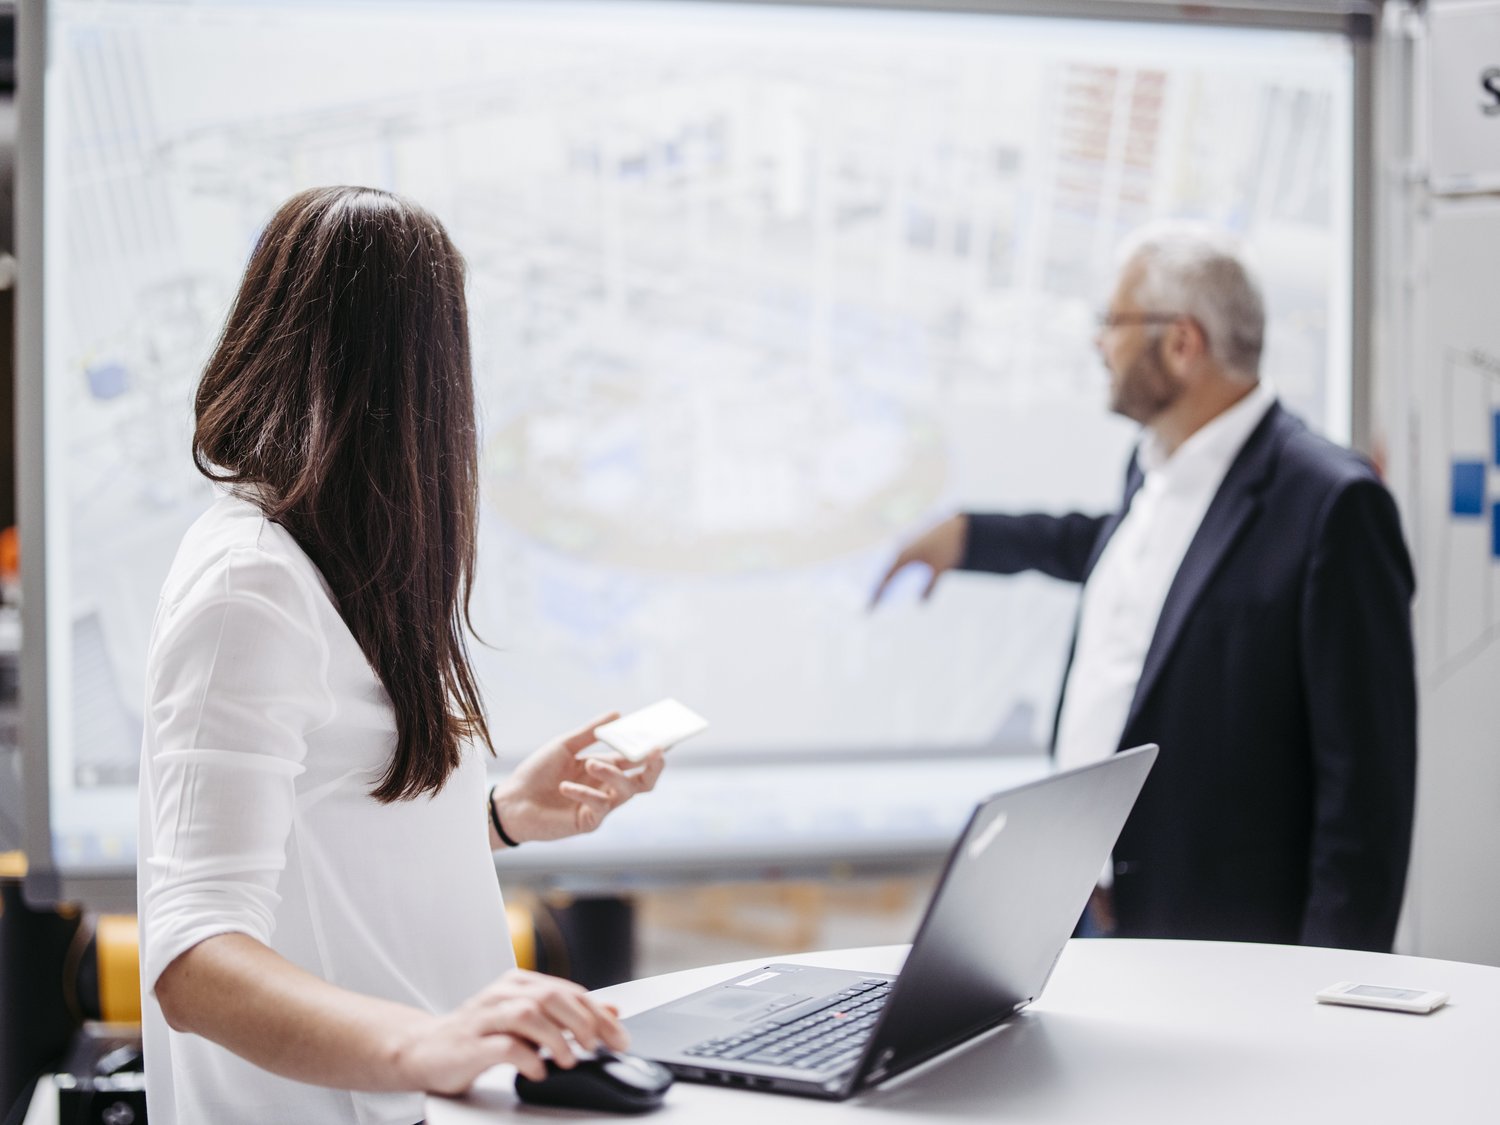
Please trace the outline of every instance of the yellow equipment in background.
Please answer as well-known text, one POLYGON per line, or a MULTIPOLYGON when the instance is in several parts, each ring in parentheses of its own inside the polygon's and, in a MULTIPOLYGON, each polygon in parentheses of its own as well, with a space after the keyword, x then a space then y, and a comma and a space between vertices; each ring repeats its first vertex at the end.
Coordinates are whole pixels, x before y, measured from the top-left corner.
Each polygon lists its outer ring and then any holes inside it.
POLYGON ((98 985, 99 1019, 112 1024, 139 1024, 141 1017, 141 1000, 138 950, 139 938, 137 919, 132 915, 101 915, 96 922, 95 933, 98 985))

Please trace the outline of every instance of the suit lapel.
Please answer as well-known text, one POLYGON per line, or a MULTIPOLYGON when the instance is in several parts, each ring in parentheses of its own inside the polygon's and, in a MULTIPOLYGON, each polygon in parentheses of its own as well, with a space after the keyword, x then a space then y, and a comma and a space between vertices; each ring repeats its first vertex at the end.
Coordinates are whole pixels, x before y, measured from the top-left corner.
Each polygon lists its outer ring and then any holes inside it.
MULTIPOLYGON (((1128 512, 1135 495, 1143 484, 1144 475, 1138 466, 1138 450, 1133 452, 1127 466, 1123 499, 1119 510, 1104 521, 1084 568, 1082 581, 1086 582, 1103 553, 1108 543, 1128 512)), ((1054 712, 1048 751, 1055 755, 1057 738, 1068 685, 1068 679, 1076 653, 1081 611, 1081 601, 1077 607, 1062 682, 1054 712)))
MULTIPOLYGON (((1119 509, 1105 521, 1096 539, 1084 570, 1084 583, 1088 579, 1103 553, 1107 545, 1130 509, 1134 497, 1142 485, 1144 478, 1143 473, 1138 465, 1138 451, 1133 453, 1127 467, 1123 500, 1119 509)), ((1075 623, 1075 644, 1076 640, 1076 621, 1075 623)))
POLYGON ((1191 613, 1209 582, 1262 505, 1261 496, 1289 427, 1296 423, 1274 402, 1240 451, 1211 502, 1170 587, 1147 653, 1124 729, 1129 730, 1171 654, 1191 613))

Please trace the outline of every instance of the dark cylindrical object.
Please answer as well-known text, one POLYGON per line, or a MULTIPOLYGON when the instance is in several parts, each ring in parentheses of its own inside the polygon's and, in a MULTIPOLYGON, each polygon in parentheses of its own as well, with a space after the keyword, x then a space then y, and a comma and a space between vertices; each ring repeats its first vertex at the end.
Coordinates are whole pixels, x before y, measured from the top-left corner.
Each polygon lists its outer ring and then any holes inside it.
MULTIPOLYGON (((546 908, 560 935, 566 951, 567 965, 557 965, 544 957, 539 965, 543 970, 561 974, 589 989, 600 988, 632 979, 634 975, 635 945, 635 913, 633 900, 621 897, 561 899, 549 895, 546 908)), ((540 944, 545 952, 548 943, 544 941, 540 944)))

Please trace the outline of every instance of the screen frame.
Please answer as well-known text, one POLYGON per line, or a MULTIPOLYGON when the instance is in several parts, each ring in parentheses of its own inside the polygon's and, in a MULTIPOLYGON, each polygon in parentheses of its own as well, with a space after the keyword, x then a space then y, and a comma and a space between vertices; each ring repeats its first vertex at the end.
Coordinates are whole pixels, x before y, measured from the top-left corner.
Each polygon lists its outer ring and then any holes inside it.
MULTIPOLYGON (((17 89, 16 231, 18 270, 16 301, 16 393, 17 515, 25 546, 21 561, 23 639, 19 691, 28 901, 40 905, 80 901, 98 910, 135 910, 134 868, 90 867, 60 870, 56 861, 52 834, 49 738, 55 689, 47 672, 67 627, 66 610, 49 596, 47 527, 62 490, 47 488, 45 306, 46 197, 45 88, 48 72, 48 0, 21 0, 17 13, 17 89)), ((1188 5, 1158 0, 734 0, 747 5, 921 11, 1162 23, 1177 25, 1336 33, 1349 40, 1352 60, 1350 299, 1350 414, 1347 420, 1352 447, 1368 453, 1371 445, 1372 324, 1375 295, 1375 163, 1374 127, 1379 6, 1370 0, 1275 0, 1272 4, 1248 0, 1188 5)))

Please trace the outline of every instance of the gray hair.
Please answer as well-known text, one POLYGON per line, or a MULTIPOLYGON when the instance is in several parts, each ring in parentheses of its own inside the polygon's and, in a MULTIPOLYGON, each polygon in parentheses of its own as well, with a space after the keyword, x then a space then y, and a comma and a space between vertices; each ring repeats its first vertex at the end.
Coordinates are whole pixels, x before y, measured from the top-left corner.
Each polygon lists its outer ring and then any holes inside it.
POLYGON ((1205 335, 1210 353, 1230 374, 1251 382, 1257 380, 1264 338, 1265 312, 1261 289, 1242 260, 1236 241, 1215 228, 1191 223, 1175 222, 1151 225, 1130 238, 1122 249, 1122 262, 1140 265, 1140 278, 1133 297, 1144 310, 1184 315, 1196 321, 1205 335))

